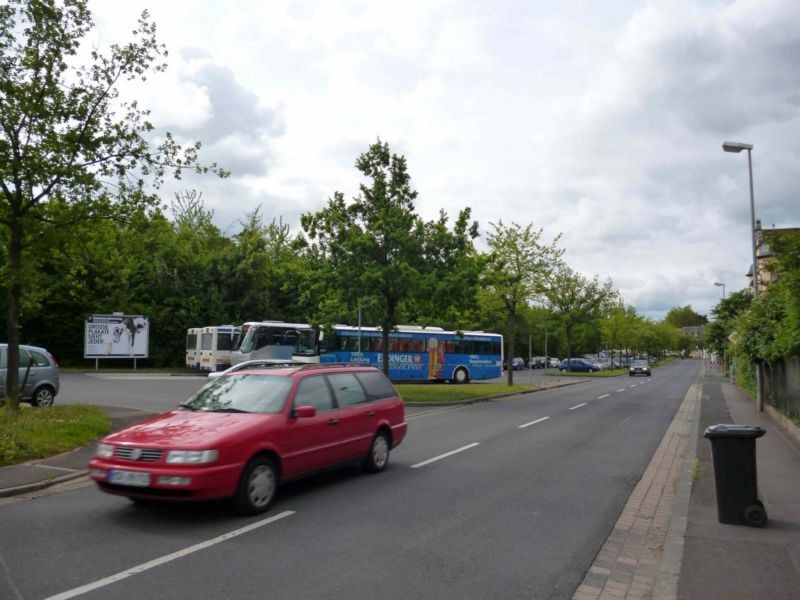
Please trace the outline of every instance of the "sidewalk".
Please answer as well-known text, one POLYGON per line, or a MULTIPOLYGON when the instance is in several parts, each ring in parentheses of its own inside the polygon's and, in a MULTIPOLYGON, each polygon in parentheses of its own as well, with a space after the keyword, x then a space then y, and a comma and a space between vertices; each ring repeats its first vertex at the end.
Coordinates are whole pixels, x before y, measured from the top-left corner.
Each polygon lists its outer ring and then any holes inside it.
POLYGON ((780 429, 767 413, 758 413, 752 400, 741 390, 729 384, 722 375, 708 368, 690 389, 649 465, 608 538, 575 594, 573 600, 636 599, 795 599, 800 597, 800 446, 780 429), (718 523, 710 442, 701 435, 707 426, 720 423, 737 423, 764 427, 768 433, 756 442, 759 495, 764 503, 769 519, 764 529, 718 523))

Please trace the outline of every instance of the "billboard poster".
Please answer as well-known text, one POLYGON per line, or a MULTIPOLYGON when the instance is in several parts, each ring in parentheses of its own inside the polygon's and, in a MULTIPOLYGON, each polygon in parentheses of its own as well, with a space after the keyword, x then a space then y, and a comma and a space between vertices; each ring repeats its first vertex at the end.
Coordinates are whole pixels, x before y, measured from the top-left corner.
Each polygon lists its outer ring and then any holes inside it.
POLYGON ((90 314, 86 316, 85 325, 84 358, 147 358, 149 343, 149 321, 147 317, 140 315, 125 315, 121 313, 112 314, 90 314))

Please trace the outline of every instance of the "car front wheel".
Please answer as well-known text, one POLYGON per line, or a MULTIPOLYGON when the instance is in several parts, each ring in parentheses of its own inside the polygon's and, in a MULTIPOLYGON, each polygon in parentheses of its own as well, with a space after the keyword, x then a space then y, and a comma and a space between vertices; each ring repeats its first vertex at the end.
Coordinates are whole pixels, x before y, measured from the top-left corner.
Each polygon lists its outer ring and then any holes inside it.
POLYGON ((253 515, 266 511, 274 498, 277 489, 278 479, 277 467, 269 457, 261 456, 253 459, 246 466, 240 479, 234 499, 234 508, 242 514, 253 515))

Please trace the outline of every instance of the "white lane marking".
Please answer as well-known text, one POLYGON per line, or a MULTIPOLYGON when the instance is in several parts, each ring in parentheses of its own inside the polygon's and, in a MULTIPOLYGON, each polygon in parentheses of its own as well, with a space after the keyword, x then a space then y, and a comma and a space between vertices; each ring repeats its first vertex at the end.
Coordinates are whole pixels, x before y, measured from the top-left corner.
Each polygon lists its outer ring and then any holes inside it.
POLYGON ((633 384, 628 387, 633 388, 637 386, 637 384, 633 384))
POLYGON ((296 511, 285 511, 276 515, 211 539, 139 565, 89 584, 51 596, 46 600, 66 600, 109 585, 169 562, 228 540, 294 514, 296 511))
POLYGON ((518 428, 525 428, 532 425, 542 422, 549 419, 551 417, 547 416, 549 417, 544 417, 534 421, 521 425, 518 426, 518 428))
POLYGON ((437 456, 411 466, 411 468, 418 468, 424 466, 442 459, 472 448, 480 444, 476 442, 446 453, 437 456))
POLYGON ((581 404, 574 406, 568 409, 570 410, 574 410, 576 409, 587 405, 587 403, 581 403, 581 404))
POLYGON ((597 398, 598 400, 603 399, 610 396, 610 394, 605 394, 603 395, 602 395, 597 398))
POLYGON ((619 426, 621 426, 625 424, 628 421, 633 418, 633 415, 631 415, 620 423, 619 426))
POLYGON ((625 390, 625 388, 621 388, 623 389, 618 389, 617 392, 624 392, 625 390))

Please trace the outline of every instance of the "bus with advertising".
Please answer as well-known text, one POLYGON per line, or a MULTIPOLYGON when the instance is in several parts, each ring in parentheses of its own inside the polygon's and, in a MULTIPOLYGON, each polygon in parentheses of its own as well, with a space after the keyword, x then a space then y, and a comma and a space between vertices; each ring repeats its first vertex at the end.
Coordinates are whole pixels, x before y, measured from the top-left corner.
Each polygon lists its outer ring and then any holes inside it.
POLYGON ((190 328, 187 330, 186 343, 186 354, 185 363, 187 368, 196 369, 200 369, 200 334, 201 328, 190 328))
POLYGON ((222 371, 228 369, 231 365, 231 351, 240 331, 239 327, 231 325, 224 325, 220 326, 211 326, 200 328, 200 370, 207 372, 222 371))
MULTIPOLYGON (((389 335, 389 378, 393 381, 450 381, 458 383, 501 377, 502 373, 503 335, 478 331, 446 331, 441 328, 399 325, 389 335)), ((357 327, 346 325, 334 325, 330 334, 323 337, 320 358, 321 363, 353 362, 382 368, 383 359, 382 346, 382 333, 379 327, 357 327)))
POLYGON ((262 321, 258 322, 246 322, 240 326, 241 332, 231 352, 231 365, 235 365, 245 361, 256 359, 270 359, 293 360, 300 362, 319 362, 318 330, 308 324, 289 323, 281 321, 262 321))

